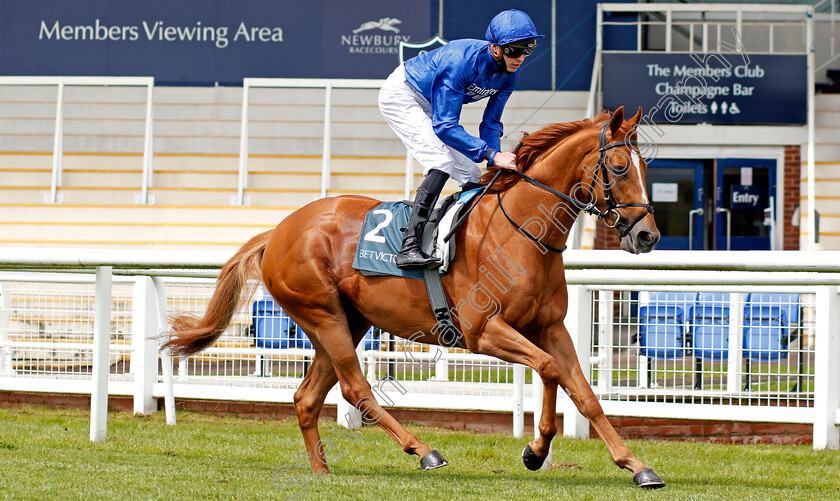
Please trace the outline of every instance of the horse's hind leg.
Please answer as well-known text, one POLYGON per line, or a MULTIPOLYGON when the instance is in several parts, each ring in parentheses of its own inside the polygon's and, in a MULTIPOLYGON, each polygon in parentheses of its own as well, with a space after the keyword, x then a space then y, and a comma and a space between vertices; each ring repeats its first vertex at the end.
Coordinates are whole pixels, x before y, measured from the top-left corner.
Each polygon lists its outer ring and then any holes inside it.
MULTIPOLYGON (((334 367, 322 346, 316 339, 311 339, 316 352, 311 365, 294 396, 295 409, 308 454, 313 473, 329 473, 328 460, 324 455, 324 448, 318 445, 320 441, 320 435, 318 427, 318 421, 326 395, 338 380, 334 367)), ((359 322, 353 329, 353 344, 358 344, 370 326, 365 322, 359 322)))
POLYGON ((316 353, 304 379, 294 396, 294 403, 299 425, 307 451, 312 471, 316 473, 328 473, 327 459, 323 456, 323 448, 318 446, 320 439, 318 427, 318 421, 326 395, 338 380, 329 358, 322 349, 316 349, 316 353))
POLYGON ((404 451, 421 457, 421 466, 428 469, 444 466, 448 464, 435 450, 423 443, 415 436, 409 432, 383 408, 377 403, 370 385, 363 375, 355 350, 355 344, 349 332, 347 321, 339 302, 339 306, 325 305, 316 309, 312 309, 297 323, 307 332, 313 333, 328 355, 337 374, 343 398, 361 412, 364 424, 377 424, 399 443, 404 451), (341 310, 329 315, 329 310, 337 308, 341 310))

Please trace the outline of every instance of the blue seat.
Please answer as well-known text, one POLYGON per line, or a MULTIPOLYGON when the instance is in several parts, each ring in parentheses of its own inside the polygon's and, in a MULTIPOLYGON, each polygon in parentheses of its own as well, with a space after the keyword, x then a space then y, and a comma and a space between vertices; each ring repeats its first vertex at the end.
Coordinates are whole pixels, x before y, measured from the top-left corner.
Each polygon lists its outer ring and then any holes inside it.
POLYGON ((252 303, 252 314, 251 331, 255 338, 255 346, 263 348, 287 348, 294 346, 296 327, 293 321, 286 316, 281 307, 274 302, 267 290, 262 298, 252 303))
POLYGON ((689 309, 694 302, 697 293, 691 292, 651 292, 649 305, 639 307, 639 318, 640 322, 639 339, 642 355, 653 358, 668 359, 679 358, 685 356, 686 336, 686 321, 689 309))
MULTIPOLYGON (((252 321, 250 330, 255 339, 256 346, 262 348, 294 348, 311 349, 313 345, 304 331, 289 318, 268 292, 264 291, 263 296, 252 303, 252 321)), ((366 333, 364 339, 364 350, 378 350, 381 345, 381 330, 372 326, 366 333)))
POLYGON ((311 349, 313 346, 306 333, 298 326, 291 321, 290 322, 294 329, 294 347, 304 349, 311 349))
POLYGON ((788 358, 788 345, 791 340, 790 324, 799 324, 800 306, 799 294, 765 293, 752 293, 747 296, 744 312, 744 328, 743 349, 744 357, 753 360, 776 360, 788 358))
POLYGON ((375 327, 371 327, 366 333, 364 339, 364 350, 379 350, 381 345, 381 330, 375 327))
POLYGON ((729 293, 698 293, 695 305, 691 308, 690 319, 692 334, 692 343, 695 357, 711 360, 722 360, 727 358, 729 345, 729 293))

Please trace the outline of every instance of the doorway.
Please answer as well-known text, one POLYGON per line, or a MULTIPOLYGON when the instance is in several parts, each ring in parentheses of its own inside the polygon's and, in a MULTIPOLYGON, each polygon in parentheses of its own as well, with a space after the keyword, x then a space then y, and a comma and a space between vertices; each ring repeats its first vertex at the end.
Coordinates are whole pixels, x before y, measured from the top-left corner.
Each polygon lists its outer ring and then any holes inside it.
POLYGON ((656 248, 670 250, 770 250, 775 226, 776 160, 729 158, 697 160, 669 159, 655 159, 648 164, 647 189, 655 208, 656 222, 662 237, 656 248))

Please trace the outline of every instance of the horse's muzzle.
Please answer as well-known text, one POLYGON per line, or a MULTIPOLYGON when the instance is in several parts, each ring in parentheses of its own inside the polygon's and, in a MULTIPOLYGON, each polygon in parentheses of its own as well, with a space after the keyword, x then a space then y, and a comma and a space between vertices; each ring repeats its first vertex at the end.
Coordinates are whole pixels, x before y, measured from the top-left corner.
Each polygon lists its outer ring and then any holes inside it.
POLYGON ((661 235, 655 224, 652 215, 645 217, 634 226, 620 241, 622 249, 633 254, 646 253, 653 250, 661 235))

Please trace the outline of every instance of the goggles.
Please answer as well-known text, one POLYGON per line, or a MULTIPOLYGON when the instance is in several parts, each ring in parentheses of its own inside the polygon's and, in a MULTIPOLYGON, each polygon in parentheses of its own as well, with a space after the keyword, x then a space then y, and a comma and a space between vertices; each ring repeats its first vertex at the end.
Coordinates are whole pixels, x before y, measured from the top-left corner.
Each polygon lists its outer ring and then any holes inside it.
POLYGON ((530 47, 526 47, 514 45, 507 45, 502 47, 503 53, 507 56, 511 58, 518 58, 523 55, 528 56, 532 54, 533 50, 533 45, 530 47))

